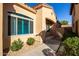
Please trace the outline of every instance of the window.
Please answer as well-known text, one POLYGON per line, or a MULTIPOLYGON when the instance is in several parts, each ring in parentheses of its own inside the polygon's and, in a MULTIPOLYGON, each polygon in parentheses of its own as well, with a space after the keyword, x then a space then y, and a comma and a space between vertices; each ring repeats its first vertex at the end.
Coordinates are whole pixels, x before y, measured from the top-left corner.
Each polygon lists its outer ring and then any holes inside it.
POLYGON ((29 21, 28 20, 24 20, 24 29, 23 27, 24 31, 24 34, 28 34, 30 29, 29 28, 29 21))
POLYGON ((8 35, 15 35, 16 33, 16 18, 14 17, 8 16, 8 35), (12 20, 11 21, 11 19, 12 19, 12 20))
POLYGON ((18 20, 17 26, 18 34, 22 34, 22 19, 18 18, 17 22, 18 20))
POLYGON ((33 33, 33 21, 31 21, 23 19, 18 18, 18 24, 17 22, 18 28, 17 26, 18 34, 26 34, 33 33))
POLYGON ((9 14, 8 19, 8 35, 15 35, 19 34, 17 35, 24 34, 32 34, 33 32, 33 20, 29 19, 30 18, 20 17, 22 16, 18 17, 20 16, 16 17, 18 15, 13 16, 15 15, 11 15, 11 17, 9 14))
POLYGON ((30 33, 33 33, 33 21, 30 21, 30 33))

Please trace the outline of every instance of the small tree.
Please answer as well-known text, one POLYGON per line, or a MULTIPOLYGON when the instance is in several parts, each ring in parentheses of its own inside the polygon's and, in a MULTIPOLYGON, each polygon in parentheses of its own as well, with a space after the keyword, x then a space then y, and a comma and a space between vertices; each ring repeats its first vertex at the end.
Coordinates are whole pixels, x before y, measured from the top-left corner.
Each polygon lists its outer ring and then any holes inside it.
POLYGON ((64 20, 63 20, 59 22, 63 25, 67 25, 68 23, 68 21, 64 20))

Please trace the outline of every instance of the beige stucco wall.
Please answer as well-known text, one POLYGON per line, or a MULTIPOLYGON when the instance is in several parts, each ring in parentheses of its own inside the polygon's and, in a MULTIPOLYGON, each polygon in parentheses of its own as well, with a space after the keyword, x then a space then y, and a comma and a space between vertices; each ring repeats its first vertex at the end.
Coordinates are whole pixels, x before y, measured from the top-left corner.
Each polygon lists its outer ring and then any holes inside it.
POLYGON ((79 34, 79 4, 74 4, 74 7, 72 13, 72 17, 74 25, 72 29, 73 29, 73 32, 76 32, 76 21, 78 21, 78 36, 79 34))
POLYGON ((79 34, 79 4, 78 4, 76 5, 75 6, 75 21, 78 21, 78 36, 79 34))
POLYGON ((42 8, 43 10, 43 14, 44 18, 48 18, 53 21, 56 22, 56 16, 54 11, 52 7, 52 9, 44 7, 42 8))
POLYGON ((39 33, 42 31, 45 31, 46 29, 46 18, 50 19, 51 21, 56 22, 56 16, 53 9, 48 8, 44 7, 43 7, 39 9, 37 9, 37 14, 36 18, 37 16, 36 21, 36 27, 37 31, 36 29, 37 33, 39 33))
POLYGON ((3 55, 3 4, 0 3, 0 56, 3 55))
POLYGON ((36 10, 37 11, 36 16, 36 34, 40 34, 39 35, 42 39, 43 41, 45 39, 46 27, 46 18, 50 19, 51 21, 56 22, 56 17, 54 12, 53 9, 51 9, 44 7, 42 7, 36 10))
MULTIPOLYGON (((3 15, 4 15, 3 20, 4 23, 3 28, 3 32, 4 30, 3 35, 3 43, 4 41, 3 46, 4 49, 10 47, 10 46, 13 41, 18 39, 19 38, 24 42, 26 42, 28 37, 34 37, 36 40, 41 41, 39 40, 43 41, 42 40, 41 38, 43 37, 39 36, 35 36, 35 35, 40 33, 45 30, 46 30, 46 18, 50 18, 49 19, 54 21, 55 23, 56 21, 56 17, 54 12, 53 9, 48 9, 50 8, 43 7, 35 11, 38 11, 36 13, 30 12, 32 11, 26 10, 27 9, 20 7, 18 4, 14 3, 10 3, 12 4, 6 3, 8 4, 4 4, 3 8, 4 8, 3 12, 4 10, 3 15), (18 35, 14 35, 8 36, 8 11, 18 13, 31 17, 33 20, 34 18, 34 33, 33 34, 29 34, 28 36, 28 34, 18 35)), ((27 5, 28 9, 29 9, 29 8, 27 5)), ((42 36, 44 37, 43 34, 42 36)))
MULTIPOLYGON (((9 4, 4 4, 4 36, 3 34, 4 38, 4 47, 3 45, 4 49, 10 46, 13 41, 18 39, 19 37, 22 41, 26 42, 27 38, 29 35, 14 35, 8 36, 8 11, 19 13, 30 17, 35 21, 36 19, 36 14, 29 11, 21 7, 16 4, 11 4, 13 3, 9 4)), ((34 24, 34 33, 30 36, 34 36, 35 32, 35 22, 34 24)))
POLYGON ((37 10, 36 17, 36 34, 39 34, 42 30, 42 9, 38 9, 40 10, 37 10))
POLYGON ((56 22, 56 16, 53 9, 48 8, 44 7, 42 9, 42 30, 46 30, 46 18, 50 19, 51 21, 56 22))

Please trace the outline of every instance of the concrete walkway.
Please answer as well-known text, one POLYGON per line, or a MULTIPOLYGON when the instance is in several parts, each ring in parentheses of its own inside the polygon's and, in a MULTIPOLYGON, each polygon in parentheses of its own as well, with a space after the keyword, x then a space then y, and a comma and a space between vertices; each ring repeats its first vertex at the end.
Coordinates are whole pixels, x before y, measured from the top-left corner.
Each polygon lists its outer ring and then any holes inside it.
POLYGON ((33 46, 24 45, 22 49, 18 51, 13 52, 13 51, 10 50, 7 55, 8 56, 45 56, 42 51, 44 51, 42 50, 47 48, 52 49, 50 47, 43 43, 36 42, 33 46))
POLYGON ((34 48, 30 51, 22 54, 22 56, 45 56, 42 51, 42 50, 47 48, 52 49, 45 44, 43 42, 41 45, 35 48, 34 48))
POLYGON ((60 45, 61 41, 60 40, 50 39, 52 40, 47 40, 47 42, 45 44, 55 51, 57 51, 60 45))

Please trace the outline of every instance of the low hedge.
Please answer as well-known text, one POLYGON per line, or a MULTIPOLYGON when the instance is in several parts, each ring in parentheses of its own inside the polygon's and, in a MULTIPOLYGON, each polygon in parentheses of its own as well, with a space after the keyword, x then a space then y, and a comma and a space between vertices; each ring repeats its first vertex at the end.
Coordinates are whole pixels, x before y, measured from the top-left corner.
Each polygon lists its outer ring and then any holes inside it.
POLYGON ((31 37, 29 39, 28 37, 27 44, 29 45, 33 45, 35 41, 35 39, 31 37))
POLYGON ((14 42, 13 42, 11 47, 11 51, 16 51, 20 50, 23 46, 23 42, 19 39, 18 40, 14 40, 14 42))
POLYGON ((64 39, 63 46, 64 44, 64 49, 65 55, 70 56, 79 56, 79 37, 68 37, 65 41, 64 39))

